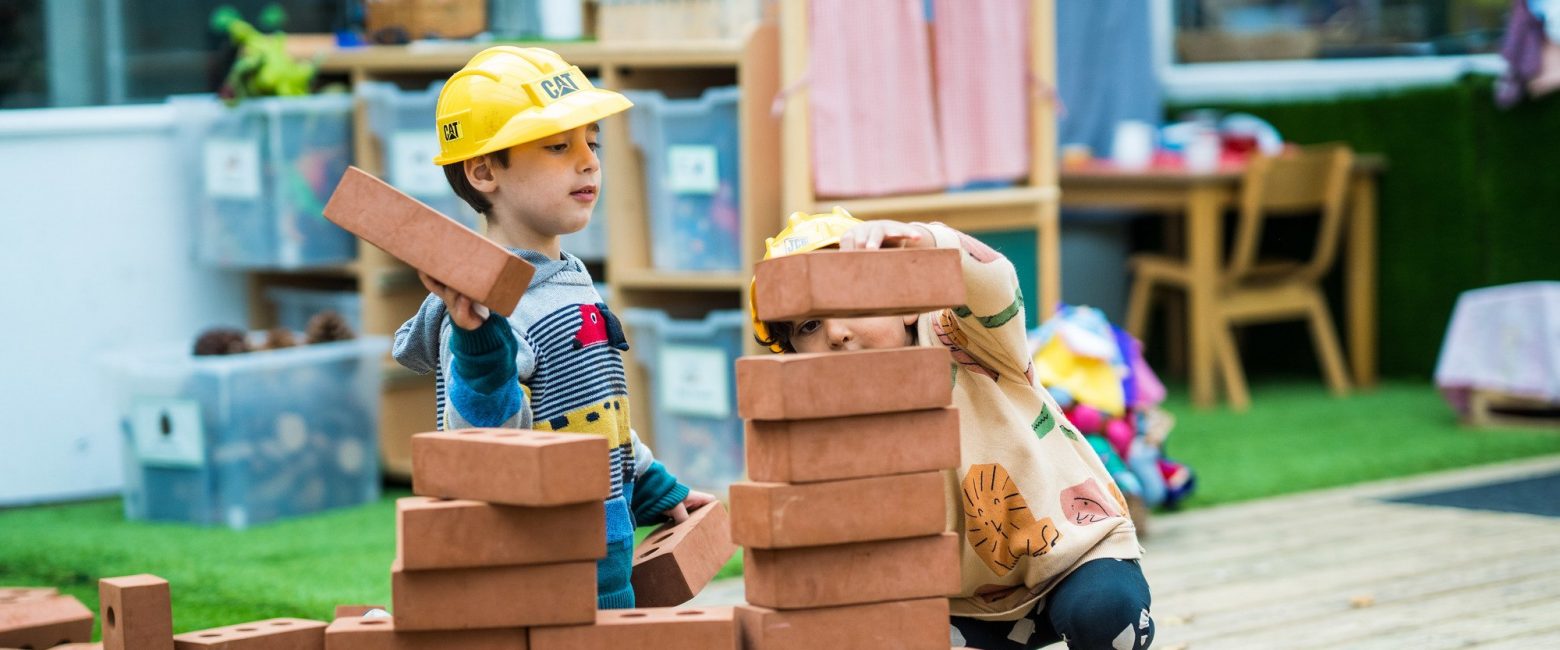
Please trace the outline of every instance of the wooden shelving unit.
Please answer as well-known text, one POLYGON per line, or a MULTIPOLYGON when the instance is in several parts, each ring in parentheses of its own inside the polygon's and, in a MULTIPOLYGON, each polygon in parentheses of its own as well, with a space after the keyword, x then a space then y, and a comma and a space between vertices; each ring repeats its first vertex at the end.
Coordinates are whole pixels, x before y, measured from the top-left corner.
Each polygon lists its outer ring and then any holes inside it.
MULTIPOLYGON (((709 87, 738 84, 741 167, 740 269, 735 272, 671 272, 654 269, 650 258, 651 229, 643 184, 643 160, 629 138, 627 120, 621 115, 603 121, 604 198, 608 246, 603 275, 613 309, 650 306, 680 317, 697 317, 715 309, 746 309, 753 265, 762 257, 764 238, 779 230, 788 211, 842 205, 858 216, 934 219, 971 231, 1007 228, 1036 228, 1042 305, 1051 306, 1060 298, 1054 105, 1036 100, 1032 112, 1032 173, 1026 184, 1004 189, 846 200, 820 200, 812 194, 805 84, 796 84, 807 68, 805 2, 781 2, 779 20, 759 24, 741 40, 617 44, 603 43, 542 43, 611 89, 658 89, 672 96, 692 96, 709 87), (771 104, 782 88, 790 88, 782 116, 774 117, 771 104)), ((372 246, 361 245, 357 261, 343 267, 305 274, 259 274, 252 283, 255 327, 270 325, 271 312, 259 297, 264 287, 279 284, 351 289, 362 295, 362 318, 367 334, 391 335, 417 308, 425 294, 413 271, 372 246)), ((357 83, 373 80, 396 82, 412 90, 454 73, 486 44, 417 45, 332 52, 321 63, 321 73, 357 83)), ((434 378, 416 375, 386 360, 380 434, 385 472, 405 477, 410 475, 409 436, 434 428, 434 378)), ((1040 87, 1054 87, 1054 0, 1033 0, 1033 71, 1040 87)), ((359 105, 354 128, 354 164, 382 176, 384 154, 359 105)), ((652 402, 645 373, 631 358, 627 366, 630 389, 635 395, 634 426, 653 445, 652 402)), ((748 354, 760 354, 749 325, 743 327, 748 354)))

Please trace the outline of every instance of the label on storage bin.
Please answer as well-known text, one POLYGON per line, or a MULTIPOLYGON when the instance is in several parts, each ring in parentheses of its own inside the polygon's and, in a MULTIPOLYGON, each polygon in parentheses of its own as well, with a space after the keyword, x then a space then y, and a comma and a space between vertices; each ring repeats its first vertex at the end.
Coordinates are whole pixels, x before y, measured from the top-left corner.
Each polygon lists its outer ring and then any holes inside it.
POLYGON ((386 145, 391 184, 406 193, 421 196, 442 196, 452 192, 442 168, 431 162, 439 153, 439 143, 432 133, 421 131, 399 131, 391 135, 386 145))
POLYGON ((249 139, 218 139, 207 140, 204 144, 204 174, 206 195, 213 198, 246 199, 252 200, 260 198, 261 187, 260 145, 258 141, 249 139))
POLYGON ((719 182, 717 152, 715 146, 703 145, 673 145, 668 148, 667 159, 668 171, 667 184, 671 191, 683 194, 713 194, 718 190, 719 182))
POLYGON ((730 363, 724 351, 718 348, 697 346, 663 345, 660 355, 659 364, 660 371, 656 378, 661 399, 659 407, 676 414, 720 419, 730 417, 730 363))
POLYGON ((170 399, 137 400, 133 405, 129 423, 137 457, 142 464, 171 467, 197 467, 204 464, 205 441, 198 402, 190 400, 170 399))

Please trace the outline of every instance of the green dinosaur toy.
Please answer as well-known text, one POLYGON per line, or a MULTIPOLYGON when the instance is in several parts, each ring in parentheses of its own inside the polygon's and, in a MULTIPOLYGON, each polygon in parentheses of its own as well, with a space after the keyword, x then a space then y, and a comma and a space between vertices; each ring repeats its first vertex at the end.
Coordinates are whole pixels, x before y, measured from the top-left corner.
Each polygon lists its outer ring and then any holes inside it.
POLYGON ((239 47, 238 56, 224 82, 223 95, 236 101, 250 97, 308 95, 316 70, 312 63, 293 59, 285 50, 285 34, 278 31, 286 16, 280 6, 272 4, 261 13, 260 23, 275 33, 265 33, 242 19, 238 11, 230 6, 222 6, 212 13, 211 26, 215 31, 227 34, 233 43, 239 47))

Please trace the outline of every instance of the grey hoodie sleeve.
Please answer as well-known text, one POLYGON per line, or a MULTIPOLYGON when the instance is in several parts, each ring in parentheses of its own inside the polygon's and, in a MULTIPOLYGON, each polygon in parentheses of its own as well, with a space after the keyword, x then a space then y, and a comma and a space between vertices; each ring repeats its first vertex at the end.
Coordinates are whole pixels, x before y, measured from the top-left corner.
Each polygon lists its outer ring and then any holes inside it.
POLYGON ((393 356, 401 365, 419 374, 426 374, 433 371, 438 367, 440 352, 440 332, 445 319, 446 309, 440 298, 430 293, 425 299, 416 314, 402 325, 395 334, 393 356))

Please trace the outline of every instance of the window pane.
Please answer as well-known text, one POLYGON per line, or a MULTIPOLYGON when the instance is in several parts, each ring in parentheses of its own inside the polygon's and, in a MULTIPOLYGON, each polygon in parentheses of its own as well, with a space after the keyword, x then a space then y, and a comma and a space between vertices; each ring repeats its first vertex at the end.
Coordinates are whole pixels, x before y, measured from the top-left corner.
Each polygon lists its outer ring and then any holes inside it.
POLYGON ((1496 52, 1512 0, 1174 0, 1176 61, 1186 63, 1227 61, 1453 55, 1496 52))

